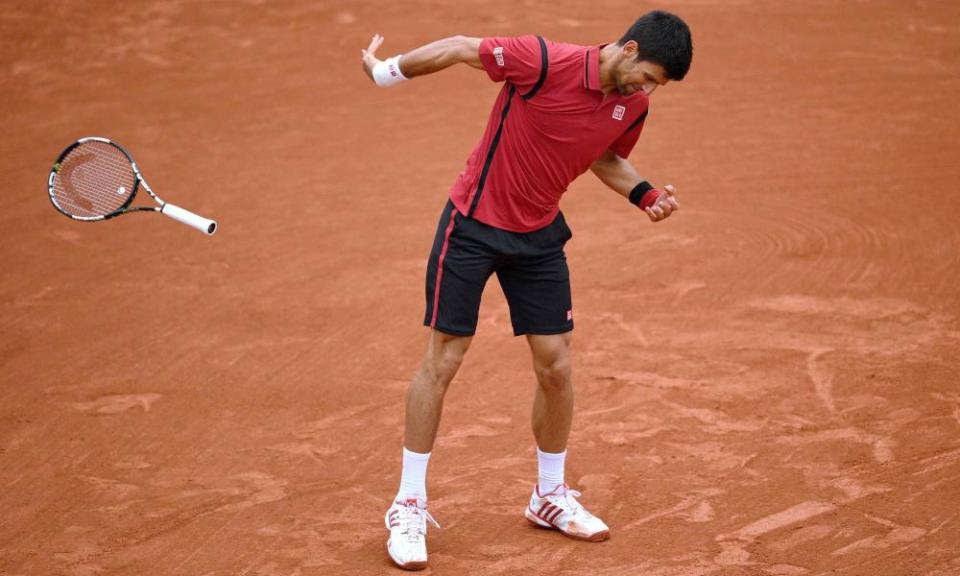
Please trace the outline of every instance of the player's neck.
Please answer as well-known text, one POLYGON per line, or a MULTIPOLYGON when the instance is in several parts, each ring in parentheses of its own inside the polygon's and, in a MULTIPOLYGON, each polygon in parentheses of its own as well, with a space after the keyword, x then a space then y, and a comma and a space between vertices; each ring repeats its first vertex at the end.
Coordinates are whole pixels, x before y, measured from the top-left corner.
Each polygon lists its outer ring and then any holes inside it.
POLYGON ((614 76, 614 71, 620 59, 621 48, 616 42, 612 42, 603 46, 600 51, 599 58, 600 62, 599 67, 601 89, 605 96, 617 90, 617 86, 614 76))

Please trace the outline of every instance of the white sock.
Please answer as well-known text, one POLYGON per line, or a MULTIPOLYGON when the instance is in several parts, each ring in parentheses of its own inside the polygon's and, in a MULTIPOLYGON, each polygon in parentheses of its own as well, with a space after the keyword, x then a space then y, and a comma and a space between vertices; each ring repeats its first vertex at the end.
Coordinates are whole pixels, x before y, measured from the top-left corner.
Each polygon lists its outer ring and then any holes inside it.
POLYGON ((538 487, 540 495, 545 495, 553 491, 559 486, 564 485, 564 469, 566 450, 560 453, 551 453, 543 452, 538 447, 537 451, 539 470, 538 483, 538 487))
POLYGON ((410 451, 403 447, 403 461, 400 488, 395 501, 402 502, 412 498, 417 500, 420 504, 425 505, 427 501, 426 474, 430 453, 423 454, 410 451))

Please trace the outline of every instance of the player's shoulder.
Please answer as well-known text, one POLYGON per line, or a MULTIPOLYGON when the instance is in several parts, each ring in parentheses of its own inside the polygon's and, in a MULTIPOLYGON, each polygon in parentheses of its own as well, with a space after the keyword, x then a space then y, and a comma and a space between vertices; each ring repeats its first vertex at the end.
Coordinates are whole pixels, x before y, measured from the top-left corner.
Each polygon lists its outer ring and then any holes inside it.
POLYGON ((516 36, 491 36, 483 37, 481 41, 482 44, 515 50, 534 51, 540 52, 541 39, 537 35, 531 34, 516 36))
POLYGON ((493 45, 507 46, 514 49, 521 49, 532 52, 539 52, 546 51, 551 58, 562 58, 582 55, 589 48, 586 46, 553 40, 544 36, 536 34, 527 34, 518 36, 492 37, 484 37, 482 42, 493 45))
POLYGON ((564 56, 572 54, 581 54, 589 47, 584 45, 554 40, 544 37, 536 36, 534 37, 542 39, 550 52, 559 56, 564 56))
POLYGON ((543 37, 544 46, 550 66, 557 70, 571 66, 577 67, 582 66, 584 57, 589 47, 577 44, 551 40, 543 37))

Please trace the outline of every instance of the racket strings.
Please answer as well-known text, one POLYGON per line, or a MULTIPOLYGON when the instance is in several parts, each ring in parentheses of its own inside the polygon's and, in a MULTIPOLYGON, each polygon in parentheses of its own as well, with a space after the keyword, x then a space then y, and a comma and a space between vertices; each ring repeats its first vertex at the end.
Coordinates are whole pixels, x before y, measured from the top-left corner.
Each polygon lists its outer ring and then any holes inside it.
POLYGON ((62 210, 75 216, 86 218, 107 216, 113 214, 126 204, 134 191, 136 176, 128 158, 121 150, 108 143, 93 141, 83 143, 69 152, 61 161, 54 187, 54 200, 62 210))

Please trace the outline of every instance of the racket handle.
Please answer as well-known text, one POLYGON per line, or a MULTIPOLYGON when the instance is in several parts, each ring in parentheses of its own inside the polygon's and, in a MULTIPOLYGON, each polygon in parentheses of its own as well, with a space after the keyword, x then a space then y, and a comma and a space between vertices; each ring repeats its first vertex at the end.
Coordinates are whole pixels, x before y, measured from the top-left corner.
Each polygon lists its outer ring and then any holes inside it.
POLYGON ((161 212, 167 216, 181 223, 185 224, 198 230, 207 235, 213 235, 216 231, 218 226, 216 221, 204 218, 187 210, 175 205, 167 203, 162 207, 161 212))

